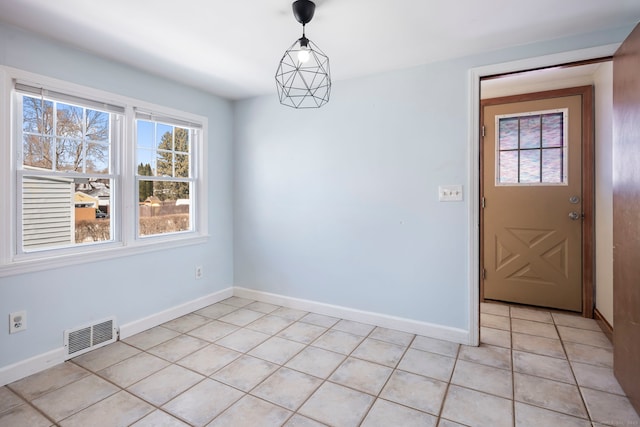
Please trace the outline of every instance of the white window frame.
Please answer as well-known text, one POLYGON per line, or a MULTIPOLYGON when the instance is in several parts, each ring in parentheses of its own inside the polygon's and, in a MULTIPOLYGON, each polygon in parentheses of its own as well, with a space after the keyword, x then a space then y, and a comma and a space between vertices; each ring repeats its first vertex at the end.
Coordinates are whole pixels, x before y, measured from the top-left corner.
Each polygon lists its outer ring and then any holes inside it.
POLYGON ((568 158, 569 152, 568 148, 569 138, 568 130, 569 116, 569 112, 568 108, 553 109, 497 115, 495 117, 495 165, 494 178, 496 187, 536 187, 547 186, 556 187, 569 185, 568 178, 568 158), (516 117, 523 117, 548 114, 563 113, 563 144, 562 148, 563 158, 563 171, 562 182, 557 183, 543 182, 526 183, 500 182, 500 146, 499 148, 500 138, 499 125, 501 119, 516 117))
POLYGON ((0 236, 0 277, 8 276, 59 267, 191 245, 201 244, 208 241, 207 211, 207 153, 208 121, 206 117, 87 87, 5 66, 0 66, 0 236), (81 98, 123 106, 125 110, 122 126, 121 142, 112 148, 112 163, 117 179, 112 195, 113 200, 118 209, 110 214, 113 230, 113 240, 60 248, 45 249, 28 253, 18 253, 19 224, 17 186, 18 153, 22 150, 20 114, 14 110, 14 81, 21 82, 81 98), (201 128, 197 140, 192 143, 192 164, 194 180, 191 211, 192 231, 137 237, 138 204, 136 172, 135 113, 136 109, 194 124, 201 128))
MULTIPOLYGON (((58 103, 67 103, 80 106, 87 109, 97 109, 117 116, 110 118, 110 136, 113 141, 109 147, 109 172, 101 174, 64 171, 39 170, 22 166, 22 155, 17 153, 22 153, 23 133, 11 135, 16 145, 13 152, 16 158, 13 165, 16 169, 16 178, 14 184, 14 194, 19 194, 22 188, 21 184, 23 179, 31 177, 42 178, 62 179, 99 177, 104 179, 108 179, 114 183, 110 203, 116 210, 120 209, 120 198, 114 196, 118 188, 122 175, 121 167, 118 161, 120 148, 124 143, 124 134, 123 130, 125 114, 125 108, 121 106, 107 105, 103 102, 96 103, 91 100, 75 99, 67 93, 61 94, 53 94, 43 93, 39 86, 26 85, 21 81, 12 86, 11 106, 16 111, 23 111, 23 102, 22 95, 33 97, 41 96, 54 100, 58 103), (13 86, 22 86, 14 89, 13 86)), ((73 253, 79 245, 74 242, 63 246, 54 246, 28 250, 24 249, 23 234, 24 230, 17 226, 24 219, 23 212, 18 205, 19 200, 16 196, 16 236, 15 258, 18 262, 21 258, 38 257, 34 255, 28 255, 36 252, 53 251, 61 253, 65 251, 73 253)), ((107 241, 91 243, 84 243, 81 245, 101 245, 121 240, 116 235, 114 225, 109 225, 114 235, 107 241)), ((23 123, 20 119, 21 114, 14 114, 13 129, 17 130, 22 128, 23 123)), ((57 139, 59 135, 55 135, 52 139, 57 139)), ((57 117, 53 116, 54 125, 57 117)))
MULTIPOLYGON (((192 193, 197 191, 198 182, 196 176, 198 169, 193 162, 198 149, 197 144, 192 143, 189 150, 189 177, 176 177, 140 176, 136 173, 135 178, 136 200, 139 200, 138 193, 140 180, 144 180, 166 182, 190 182, 190 216, 189 218, 191 229, 195 229, 195 219, 199 200, 192 197, 192 193)), ((151 123, 168 125, 177 128, 183 128, 189 130, 190 140, 192 141, 201 139, 202 127, 200 123, 185 120, 181 118, 172 117, 155 112, 145 111, 139 108, 135 108, 134 126, 135 140, 135 156, 139 148, 137 137, 138 133, 137 124, 137 120, 143 120, 151 123)), ((147 235, 140 235, 140 221, 139 210, 137 210, 136 221, 136 235, 138 239, 151 239, 167 234, 147 235)), ((135 164, 136 171, 140 162, 136 157, 135 164)), ((186 233, 191 231, 179 231, 175 233, 186 233)))

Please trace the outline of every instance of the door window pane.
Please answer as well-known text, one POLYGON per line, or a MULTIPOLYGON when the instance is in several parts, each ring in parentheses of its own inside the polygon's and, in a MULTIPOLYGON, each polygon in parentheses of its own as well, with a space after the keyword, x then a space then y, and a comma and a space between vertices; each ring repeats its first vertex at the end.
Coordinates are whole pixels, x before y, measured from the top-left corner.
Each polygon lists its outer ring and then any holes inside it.
POLYGON ((499 138, 500 150, 507 150, 518 149, 519 131, 519 119, 516 117, 512 118, 508 118, 504 119, 499 122, 499 138))
POLYGON ((540 115, 536 115, 532 116, 524 117, 520 118, 520 148, 523 149, 532 148, 536 148, 540 146, 540 115))
POLYGON ((562 113, 552 114, 544 115, 542 121, 542 147, 563 147, 563 118, 562 113))
POLYGON ((558 148, 559 149, 546 149, 542 151, 542 182, 553 183, 562 183, 562 150, 558 148))
POLYGON ((500 153, 500 173, 499 182, 504 183, 509 183, 518 182, 518 151, 504 151, 500 153))
POLYGON ((520 152, 520 183, 540 183, 540 150, 524 150, 520 152))

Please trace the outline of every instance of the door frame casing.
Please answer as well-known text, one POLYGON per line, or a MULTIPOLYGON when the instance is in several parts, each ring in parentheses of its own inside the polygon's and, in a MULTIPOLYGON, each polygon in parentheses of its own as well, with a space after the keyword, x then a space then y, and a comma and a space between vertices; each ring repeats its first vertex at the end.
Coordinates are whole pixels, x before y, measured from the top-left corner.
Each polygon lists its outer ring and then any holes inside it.
MULTIPOLYGON (((593 318, 594 300, 594 270, 595 248, 594 242, 595 220, 595 163, 594 154, 595 150, 594 131, 594 89, 592 85, 507 96, 480 100, 480 127, 484 122, 484 107, 495 105, 510 103, 542 100, 546 99, 581 95, 582 120, 581 127, 582 132, 581 143, 582 147, 581 166, 581 172, 582 188, 581 192, 583 220, 581 225, 582 231, 582 243, 581 247, 582 267, 581 289, 582 293, 582 315, 589 318, 593 318)), ((479 177, 479 184, 480 198, 484 193, 484 144, 480 144, 479 151, 480 164, 479 177)), ((480 208, 480 239, 479 246, 480 268, 483 264, 484 218, 484 209, 480 208)), ((480 275, 480 301, 484 301, 484 280, 480 275)))
POLYGON ((480 318, 480 260, 479 255, 480 229, 479 225, 480 208, 479 184, 480 110, 480 81, 482 77, 544 67, 549 67, 559 64, 585 60, 613 55, 621 43, 605 45, 536 57, 526 59, 471 68, 468 72, 468 138, 467 163, 469 172, 467 177, 468 239, 469 244, 467 256, 468 260, 467 268, 468 296, 468 345, 479 346, 480 318))

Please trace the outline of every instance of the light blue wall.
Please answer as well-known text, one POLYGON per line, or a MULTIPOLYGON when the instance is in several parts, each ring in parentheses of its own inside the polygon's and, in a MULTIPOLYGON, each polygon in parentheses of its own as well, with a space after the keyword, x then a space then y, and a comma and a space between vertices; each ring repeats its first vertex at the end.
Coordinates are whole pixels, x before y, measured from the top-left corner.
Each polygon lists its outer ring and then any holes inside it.
POLYGON ((115 314, 120 324, 131 322, 235 284, 260 290, 466 329, 468 318, 468 200, 462 203, 437 203, 437 185, 464 183, 468 180, 467 71, 472 67, 621 41, 632 28, 624 28, 430 65, 335 84, 331 102, 320 110, 296 111, 278 105, 275 95, 232 103, 0 24, 0 64, 6 65, 206 116, 209 120, 209 229, 211 237, 207 244, 5 278, 0 278, 0 368, 62 346, 62 330, 115 314), (25 309, 30 323, 26 332, 10 335, 2 321, 9 312, 25 309), (205 279, 194 281, 194 264, 205 265, 205 279))
POLYGON ((209 125, 208 150, 209 231, 211 236, 207 244, 192 246, 29 274, 0 278, 0 368, 63 346, 63 330, 85 324, 89 321, 115 315, 119 324, 128 323, 209 294, 233 285, 232 245, 232 134, 233 110, 230 102, 175 83, 128 68, 0 24, 0 64, 120 94, 207 117, 209 125), (28 330, 17 334, 8 335, 8 313, 26 309, 28 316, 28 330), (204 266, 204 279, 194 280, 194 267, 197 263, 204 266))
POLYGON ((279 105, 276 96, 251 99, 236 103, 235 158, 235 285, 264 291, 463 329, 469 328, 469 199, 455 203, 438 203, 437 188, 443 184, 466 184, 469 178, 469 102, 468 73, 470 68, 619 42, 631 31, 629 27, 515 48, 333 84, 331 101, 319 110, 295 110, 279 105))

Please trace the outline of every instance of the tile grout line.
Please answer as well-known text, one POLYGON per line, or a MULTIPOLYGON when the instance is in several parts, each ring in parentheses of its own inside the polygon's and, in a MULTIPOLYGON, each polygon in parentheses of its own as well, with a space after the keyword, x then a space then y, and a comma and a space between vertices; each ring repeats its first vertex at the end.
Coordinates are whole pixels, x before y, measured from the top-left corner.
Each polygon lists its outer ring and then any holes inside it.
POLYGON ((517 419, 516 408, 516 389, 515 364, 513 348, 513 328, 512 319, 513 321, 512 312, 512 308, 513 307, 509 306, 509 323, 510 331, 509 329, 510 346, 509 350, 511 355, 511 385, 512 397, 511 401, 512 405, 512 425, 516 426, 517 419))
MULTIPOLYGON (((9 390, 21 399, 23 403, 15 407, 17 408, 21 406, 26 405, 30 407, 38 413, 43 416, 54 425, 56 426, 59 424, 55 420, 43 411, 33 404, 31 400, 26 399, 22 394, 6 385, 7 389, 9 390)), ((44 393, 43 395, 50 394, 48 393, 44 393)), ((15 409, 15 408, 7 412, 7 413, 15 409)))
POLYGON ((561 345, 565 355, 568 366, 575 383, 581 401, 586 413, 588 421, 592 423, 596 422, 593 420, 585 399, 583 395, 582 389, 579 384, 573 368, 573 366, 569 358, 568 353, 565 346, 565 341, 562 337, 558 328, 558 323, 557 325, 556 320, 552 315, 553 324, 557 334, 560 340, 561 345))
POLYGON ((461 349, 460 343, 457 348, 456 355, 454 359, 454 362, 448 382, 446 384, 445 390, 443 396, 439 409, 436 422, 437 422, 439 426, 442 416, 443 411, 449 392, 451 386, 451 382, 458 362, 461 349))
MULTIPOLYGON (((364 422, 378 399, 387 400, 380 396, 382 392, 385 388, 396 371, 400 363, 414 342, 417 336, 418 335, 412 333, 413 337, 407 345, 402 354, 394 365, 390 374, 375 396, 373 401, 371 405, 361 419, 358 425, 359 427, 364 422)), ((375 327, 363 341, 367 339, 375 329, 375 327)), ((404 407, 409 407, 405 405, 401 405, 404 407)), ((352 354, 355 349, 350 353, 352 354)), ((425 413, 427 412, 421 411, 419 411, 425 413)), ((374 337, 370 339, 375 339, 374 337)), ((414 407, 410 409, 415 409, 414 407)))

